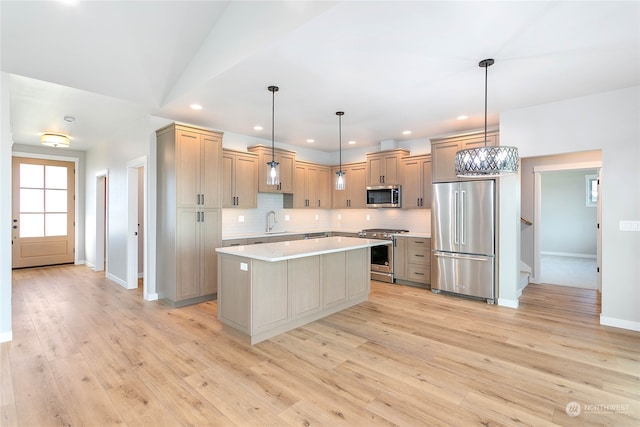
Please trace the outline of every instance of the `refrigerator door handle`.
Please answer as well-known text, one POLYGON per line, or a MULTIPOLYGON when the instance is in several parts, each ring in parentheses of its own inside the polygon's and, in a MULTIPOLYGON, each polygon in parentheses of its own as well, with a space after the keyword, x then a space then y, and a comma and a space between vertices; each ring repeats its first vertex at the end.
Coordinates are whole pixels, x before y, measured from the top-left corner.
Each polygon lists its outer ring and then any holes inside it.
POLYGON ((460 259, 464 259, 474 261, 484 261, 484 262, 488 261, 492 258, 491 257, 485 256, 481 257, 466 255, 453 254, 438 252, 434 252, 434 256, 438 257, 447 258, 460 259))
POLYGON ((458 219, 459 197, 459 192, 455 190, 454 195, 454 210, 453 208, 454 216, 454 220, 453 222, 454 226, 454 242, 457 246, 459 244, 458 233, 458 219))
POLYGON ((460 244, 463 245, 465 244, 465 195, 466 191, 461 191, 460 194, 460 244))

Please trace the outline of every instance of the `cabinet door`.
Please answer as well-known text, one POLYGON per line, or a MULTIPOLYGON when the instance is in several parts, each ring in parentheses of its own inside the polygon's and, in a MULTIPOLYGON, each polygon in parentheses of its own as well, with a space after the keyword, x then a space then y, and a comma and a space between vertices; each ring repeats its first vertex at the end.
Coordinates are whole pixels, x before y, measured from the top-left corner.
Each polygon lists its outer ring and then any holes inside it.
POLYGON ((221 246, 220 210, 216 209, 207 209, 202 211, 199 224, 199 271, 200 275, 199 279, 200 287, 198 296, 210 295, 217 293, 217 256, 215 249, 221 246))
POLYGON ((293 208, 303 208, 307 207, 306 184, 307 168, 301 164, 297 164, 295 168, 295 182, 293 192, 293 208))
POLYGON ((235 174, 234 181, 235 185, 236 207, 243 208, 257 208, 257 183, 257 160, 255 156, 236 155, 235 174))
POLYGON ((400 165, 400 160, 399 156, 394 154, 395 155, 385 155, 383 158, 383 184, 398 184, 400 181, 399 171, 401 170, 400 165))
POLYGON ((408 159, 404 161, 404 178, 402 184, 402 207, 406 209, 416 208, 420 207, 420 200, 422 196, 421 192, 422 182, 422 161, 418 158, 414 159, 408 159))
POLYGON ((428 158, 421 161, 421 174, 422 180, 421 187, 422 191, 421 198, 421 207, 429 209, 431 208, 432 196, 432 163, 430 155, 428 158))
POLYGON ((455 156, 459 148, 459 143, 456 141, 449 141, 432 145, 432 182, 448 182, 457 181, 458 178, 455 172, 455 156))
POLYGON ((383 174, 384 176, 382 158, 379 156, 372 156, 367 159, 367 174, 366 185, 379 185, 383 183, 383 174))
POLYGON ((200 172, 200 182, 201 208, 221 208, 221 192, 222 162, 222 139, 218 136, 202 134, 201 137, 201 160, 199 172, 200 172))
POLYGON ((199 273, 200 269, 199 240, 199 233, 198 210, 194 208, 178 208, 176 214, 176 284, 176 301, 183 300, 200 296, 200 292, 199 273))
POLYGON ((354 166, 350 168, 346 177, 346 187, 348 194, 348 207, 350 208, 361 209, 366 208, 366 165, 362 164, 361 166, 354 166))
POLYGON ((321 167, 317 169, 316 182, 316 208, 325 208, 323 209, 331 208, 331 197, 332 183, 333 185, 331 170, 325 167, 321 167))
POLYGON ((279 192, 286 193, 292 193, 294 190, 294 185, 295 161, 295 157, 289 154, 281 153, 278 157, 277 161, 279 161, 280 181, 279 192))
POLYGON ((403 280, 407 280, 407 238, 403 237, 396 237, 394 243, 395 244, 393 254, 393 267, 394 275, 395 279, 403 280))
POLYGON ((235 156, 230 153, 223 153, 222 160, 223 177, 222 180, 222 208, 230 208, 235 207, 235 198, 234 189, 236 184, 235 181, 235 156))
POLYGON ((176 200, 177 206, 182 207, 189 206, 194 207, 198 205, 198 194, 200 194, 200 170, 201 166, 200 143, 200 134, 178 130, 176 133, 176 200))

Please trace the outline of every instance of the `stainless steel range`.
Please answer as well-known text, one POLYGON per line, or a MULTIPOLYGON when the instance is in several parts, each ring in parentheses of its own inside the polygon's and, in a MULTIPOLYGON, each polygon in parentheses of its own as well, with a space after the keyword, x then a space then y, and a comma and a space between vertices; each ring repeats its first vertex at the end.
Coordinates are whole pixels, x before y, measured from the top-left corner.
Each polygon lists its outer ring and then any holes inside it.
MULTIPOLYGON (((393 249, 395 245, 392 243, 371 247, 371 279, 390 283, 394 283, 393 266, 393 249)), ((373 229, 363 229, 358 235, 362 238, 386 240, 394 240, 396 234, 408 233, 408 230, 396 229, 389 229, 375 228, 373 229)))

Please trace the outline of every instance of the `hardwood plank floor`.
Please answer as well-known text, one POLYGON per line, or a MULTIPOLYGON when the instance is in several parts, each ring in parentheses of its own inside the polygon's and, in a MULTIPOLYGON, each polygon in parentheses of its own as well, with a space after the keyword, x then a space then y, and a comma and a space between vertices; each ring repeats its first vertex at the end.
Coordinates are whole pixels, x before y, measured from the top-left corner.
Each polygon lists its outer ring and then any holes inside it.
POLYGON ((517 310, 445 295, 435 295, 424 289, 373 282, 369 301, 251 347, 221 330, 215 301, 182 308, 142 300, 141 290, 126 290, 81 265, 17 270, 13 274, 13 342, 0 344, 0 426, 113 425, 142 426, 232 426, 345 425, 349 426, 502 425, 640 425, 640 333, 602 326, 598 322, 600 302, 596 290, 530 284, 525 290, 517 310), (570 418, 566 413, 571 401, 581 413, 570 418))

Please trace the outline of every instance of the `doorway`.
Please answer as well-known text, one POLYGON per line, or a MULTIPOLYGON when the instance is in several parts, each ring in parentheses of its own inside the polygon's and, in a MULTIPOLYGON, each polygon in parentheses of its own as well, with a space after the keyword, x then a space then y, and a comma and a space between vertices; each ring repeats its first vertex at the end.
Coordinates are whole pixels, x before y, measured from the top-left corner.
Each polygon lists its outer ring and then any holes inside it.
POLYGON ((539 224, 534 230, 534 282, 601 290, 601 282, 600 267, 601 263, 600 238, 600 198, 598 194, 601 168, 599 163, 573 164, 534 167, 535 196, 534 209, 534 224, 539 224))
POLYGON ((42 158, 30 158, 14 156, 12 162, 12 268, 19 268, 74 263, 75 259, 75 163, 42 158))
POLYGON ((96 203, 95 220, 96 218, 95 229, 96 233, 95 240, 95 254, 94 271, 107 271, 108 261, 108 241, 107 237, 108 233, 108 170, 101 171, 96 174, 96 203))

